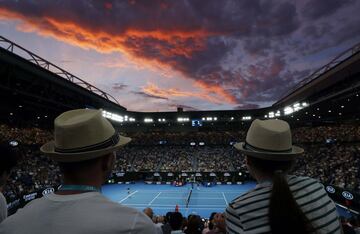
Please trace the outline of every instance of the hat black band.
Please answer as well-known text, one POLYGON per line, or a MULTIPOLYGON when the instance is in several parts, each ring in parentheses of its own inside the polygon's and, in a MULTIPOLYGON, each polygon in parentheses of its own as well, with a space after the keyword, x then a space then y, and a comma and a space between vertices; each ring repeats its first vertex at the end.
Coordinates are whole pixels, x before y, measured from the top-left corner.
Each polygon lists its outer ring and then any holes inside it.
POLYGON ((107 148, 115 145, 119 142, 120 138, 120 135, 115 132, 115 134, 108 139, 102 142, 95 144, 83 147, 74 148, 70 149, 62 149, 55 147, 55 152, 62 153, 81 153, 91 151, 99 150, 107 148))
POLYGON ((254 146, 250 144, 245 141, 244 148, 245 149, 251 150, 254 151, 258 151, 266 153, 266 152, 275 153, 288 153, 292 152, 292 148, 285 150, 272 150, 259 148, 254 146))

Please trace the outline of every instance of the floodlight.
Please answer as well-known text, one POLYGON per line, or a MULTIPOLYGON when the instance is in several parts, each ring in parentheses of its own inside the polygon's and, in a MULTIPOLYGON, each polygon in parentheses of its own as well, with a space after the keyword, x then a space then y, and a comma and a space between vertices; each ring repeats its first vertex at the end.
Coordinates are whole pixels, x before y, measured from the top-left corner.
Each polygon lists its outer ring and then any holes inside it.
POLYGON ((153 122, 153 119, 149 118, 145 118, 144 121, 145 123, 149 123, 153 122))
POLYGON ((289 115, 293 113, 294 111, 292 107, 289 106, 284 108, 284 113, 285 115, 289 115))

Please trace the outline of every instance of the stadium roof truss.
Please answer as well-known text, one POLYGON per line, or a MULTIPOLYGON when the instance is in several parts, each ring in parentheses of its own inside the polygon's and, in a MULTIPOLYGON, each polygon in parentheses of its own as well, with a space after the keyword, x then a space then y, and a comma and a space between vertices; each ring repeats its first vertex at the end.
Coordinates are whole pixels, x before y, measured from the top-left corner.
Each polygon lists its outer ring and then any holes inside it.
MULTIPOLYGON (((339 65, 344 62, 351 59, 352 58, 356 55, 360 53, 360 43, 357 43, 352 47, 341 53, 331 60, 330 62, 323 66, 318 69, 309 76, 303 79, 298 83, 291 89, 282 96, 273 106, 277 106, 281 103, 288 102, 286 101, 292 98, 292 96, 293 96, 300 92, 300 90, 306 88, 310 85, 312 84, 312 82, 320 78, 325 75, 325 74, 339 65)), ((354 58, 355 60, 358 58, 354 58)))
POLYGON ((0 47, 1 47, 15 54, 16 54, 30 62, 55 74, 73 83, 86 89, 91 92, 92 92, 118 105, 120 105, 116 99, 112 96, 78 77, 68 72, 54 64, 29 51, 13 42, 1 36, 0 37, 0 47))

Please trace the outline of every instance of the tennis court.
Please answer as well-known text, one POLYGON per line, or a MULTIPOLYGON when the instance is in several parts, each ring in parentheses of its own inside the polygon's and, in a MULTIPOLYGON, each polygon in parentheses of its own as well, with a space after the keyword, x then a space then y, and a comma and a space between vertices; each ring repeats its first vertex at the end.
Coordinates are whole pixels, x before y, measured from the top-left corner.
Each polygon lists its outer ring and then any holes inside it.
POLYGON ((116 184, 112 185, 104 185, 102 189, 103 194, 110 199, 121 204, 142 210, 147 207, 151 207, 156 215, 164 215, 169 211, 174 211, 177 204, 179 207, 179 211, 184 215, 197 214, 203 217, 209 217, 212 212, 223 212, 225 209, 228 203, 238 196, 254 187, 256 183, 248 183, 241 185, 216 185, 212 187, 195 186, 191 193, 191 185, 189 184, 182 187, 177 187, 169 185, 150 185, 143 183, 135 183, 137 184, 121 185, 116 184), (128 194, 127 188, 130 188, 130 193, 128 194))

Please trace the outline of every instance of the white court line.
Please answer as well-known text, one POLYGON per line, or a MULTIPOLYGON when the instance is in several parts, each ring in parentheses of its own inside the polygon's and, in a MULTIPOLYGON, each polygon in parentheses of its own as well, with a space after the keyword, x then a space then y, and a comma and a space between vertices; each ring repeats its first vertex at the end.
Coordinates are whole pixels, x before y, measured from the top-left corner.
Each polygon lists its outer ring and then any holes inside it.
MULTIPOLYGON (((175 194, 184 192, 188 192, 188 190, 183 189, 175 190, 148 190, 144 189, 144 190, 141 189, 137 191, 146 192, 151 192, 158 193, 160 191, 163 193, 171 193, 175 194)), ((219 193, 223 192, 230 193, 234 193, 247 192, 251 189, 246 189, 248 190, 230 190, 212 191, 207 191, 201 190, 203 191, 197 191, 193 190, 194 193, 219 193)))
MULTIPOLYGON (((220 197, 216 198, 213 198, 209 197, 211 198, 202 197, 196 198, 198 197, 191 197, 191 200, 195 199, 196 200, 200 199, 203 200, 209 200, 216 199, 214 200, 218 199, 222 200, 224 198, 220 197)), ((183 197, 160 197, 157 199, 183 199, 183 197)))
POLYGON ((152 199, 148 205, 151 205, 155 199, 159 197, 159 195, 163 192, 160 192, 156 195, 158 196, 156 196, 152 199))
MULTIPOLYGON (((207 210, 211 210, 218 209, 226 211, 225 210, 226 207, 211 207, 210 209, 205 207, 198 208, 194 207, 196 208, 191 207, 187 208, 181 208, 180 206, 180 210, 182 210, 182 212, 188 212, 190 209, 207 210)), ((172 206, 168 206, 170 207, 153 207, 154 209, 163 210, 171 210, 175 208, 172 206)), ((138 207, 132 206, 134 208, 139 209, 143 209, 149 207, 147 206, 136 206, 138 207)), ((185 213, 187 214, 189 213, 185 213)))
MULTIPOLYGON (((189 208, 206 207, 212 208, 215 207, 225 207, 225 205, 196 205, 190 205, 189 208)), ((130 204, 125 204, 123 205, 130 206, 139 206, 143 207, 144 206, 148 206, 148 204, 140 204, 142 203, 137 204, 133 204, 129 203, 130 204)), ((153 207, 175 207, 175 205, 166 205, 157 204, 153 205, 153 207)), ((185 204, 179 204, 180 207, 185 207, 185 204)))
POLYGON ((226 203, 227 206, 228 204, 228 202, 225 196, 224 192, 222 192, 223 197, 226 203))
POLYGON ((138 190, 134 191, 133 193, 131 193, 121 200, 118 202, 121 203, 128 198, 134 194, 138 192, 138 190))

